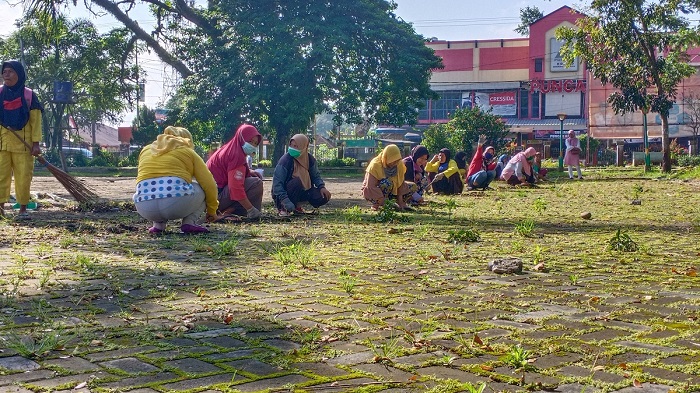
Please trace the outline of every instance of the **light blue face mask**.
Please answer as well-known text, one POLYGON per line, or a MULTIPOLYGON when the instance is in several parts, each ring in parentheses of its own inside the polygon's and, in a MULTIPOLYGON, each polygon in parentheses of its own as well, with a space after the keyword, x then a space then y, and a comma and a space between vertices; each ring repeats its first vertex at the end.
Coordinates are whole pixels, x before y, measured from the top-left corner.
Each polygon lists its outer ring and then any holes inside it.
POLYGON ((257 147, 247 142, 246 141, 242 147, 242 148, 245 153, 245 154, 249 155, 256 152, 257 151, 257 147))
POLYGON ((302 151, 297 149, 290 147, 288 149, 288 154, 294 158, 296 158, 300 157, 302 151))

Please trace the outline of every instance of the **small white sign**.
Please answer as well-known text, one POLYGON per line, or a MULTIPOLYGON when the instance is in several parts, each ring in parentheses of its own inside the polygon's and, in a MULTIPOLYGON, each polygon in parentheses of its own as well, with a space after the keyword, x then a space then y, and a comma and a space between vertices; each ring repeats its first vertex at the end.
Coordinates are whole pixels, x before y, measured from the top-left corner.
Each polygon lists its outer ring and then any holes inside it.
POLYGON ((560 52, 563 42, 554 38, 550 38, 550 71, 555 72, 565 72, 578 71, 578 58, 576 58, 570 67, 566 67, 561 55, 560 52))

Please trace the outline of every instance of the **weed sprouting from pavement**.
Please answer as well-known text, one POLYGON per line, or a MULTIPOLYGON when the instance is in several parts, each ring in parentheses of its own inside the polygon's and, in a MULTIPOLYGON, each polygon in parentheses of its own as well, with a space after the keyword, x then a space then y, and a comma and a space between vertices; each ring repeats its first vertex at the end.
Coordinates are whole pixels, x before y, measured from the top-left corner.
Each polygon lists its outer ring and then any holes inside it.
POLYGON ((544 212, 547 208, 547 201, 539 197, 533 201, 533 209, 536 213, 540 214, 544 212))
POLYGON ((455 243, 462 243, 475 242, 479 241, 480 237, 479 232, 473 229, 467 228, 464 228, 456 230, 450 230, 448 233, 448 241, 455 243))
POLYGON ((623 252, 634 252, 638 250, 638 246, 636 242, 626 233, 622 233, 620 228, 618 228, 615 235, 608 241, 608 249, 612 251, 623 252))
POLYGON ((213 256, 217 259, 224 259, 224 258, 235 254, 240 241, 240 239, 236 237, 226 239, 218 244, 216 244, 212 247, 212 252, 213 256))
POLYGON ((521 370, 526 369, 530 366, 528 361, 531 356, 530 351, 526 350, 519 344, 516 345, 512 346, 504 358, 504 362, 512 367, 517 370, 521 370))
POLYGON ((532 237, 534 233, 535 225, 534 220, 530 219, 526 219, 516 224, 515 228, 515 232, 519 235, 523 237, 532 237))
POLYGON ((51 350, 61 349, 68 339, 61 334, 61 331, 57 331, 50 329, 46 329, 33 336, 22 336, 12 331, 0 338, 4 343, 6 347, 12 349, 22 356, 35 359, 40 358, 48 354, 51 350))
POLYGON ((316 253, 314 247, 314 243, 308 244, 301 241, 295 241, 290 244, 277 247, 272 255, 276 260, 286 266, 288 265, 297 264, 301 265, 304 269, 310 269, 315 267, 314 261, 316 253))
POLYGON ((346 208, 342 210, 342 214, 345 221, 348 222, 358 222, 362 221, 362 217, 363 213, 361 208, 358 206, 352 206, 346 208))

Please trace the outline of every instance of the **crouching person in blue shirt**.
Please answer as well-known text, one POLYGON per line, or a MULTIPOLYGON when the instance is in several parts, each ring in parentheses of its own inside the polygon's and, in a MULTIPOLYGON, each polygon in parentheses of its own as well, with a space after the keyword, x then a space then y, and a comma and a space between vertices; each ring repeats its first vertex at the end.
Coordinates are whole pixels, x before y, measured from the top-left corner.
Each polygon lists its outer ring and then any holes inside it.
POLYGON ((296 134, 290 139, 287 153, 283 155, 277 164, 273 176, 272 197, 280 216, 288 216, 293 213, 298 214, 305 213, 299 203, 307 202, 315 208, 325 205, 331 198, 331 193, 327 190, 318 170, 315 158, 308 151, 309 141, 308 137, 302 134, 296 134))

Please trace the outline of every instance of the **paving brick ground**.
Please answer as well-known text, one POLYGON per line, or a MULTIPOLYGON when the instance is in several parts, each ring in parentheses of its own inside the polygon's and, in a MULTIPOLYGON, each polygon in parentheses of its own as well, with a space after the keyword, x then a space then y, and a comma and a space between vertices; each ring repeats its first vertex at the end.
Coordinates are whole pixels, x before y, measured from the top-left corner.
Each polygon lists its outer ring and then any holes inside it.
MULTIPOLYGON (((475 332, 483 340, 495 344, 509 341, 512 335, 522 334, 535 342, 542 340, 564 340, 574 351, 590 343, 613 342, 622 352, 614 359, 599 359, 597 364, 609 366, 604 370, 583 362, 581 353, 555 352, 535 359, 532 365, 537 372, 518 373, 507 367, 482 367, 498 360, 487 355, 468 358, 472 366, 454 361, 459 357, 438 346, 428 347, 419 353, 394 359, 377 359, 377 347, 395 340, 397 345, 407 346, 401 324, 410 319, 411 311, 393 313, 394 329, 384 324, 363 323, 364 332, 327 345, 338 349, 337 356, 319 359, 318 363, 295 365, 277 364, 278 354, 301 349, 301 344, 281 337, 289 333, 284 329, 268 329, 272 334, 264 339, 250 339, 247 334, 264 333, 265 327, 230 328, 213 322, 213 329, 183 334, 178 338, 157 340, 155 344, 141 345, 135 339, 125 348, 114 350, 98 347, 84 349, 78 354, 61 354, 35 361, 4 350, 0 359, 0 367, 10 374, 0 377, 0 391, 57 390, 88 384, 88 389, 107 388, 138 392, 157 391, 179 391, 205 388, 215 392, 223 386, 247 392, 293 386, 314 391, 347 391, 364 386, 384 386, 389 392, 398 387, 406 391, 427 390, 430 380, 453 379, 461 382, 486 383, 505 391, 520 391, 519 379, 562 391, 579 391, 577 386, 565 383, 573 378, 585 378, 595 384, 633 382, 635 374, 615 367, 615 362, 626 363, 625 369, 638 369, 661 380, 679 383, 700 384, 700 375, 681 371, 684 366, 698 361, 699 355, 684 357, 674 354, 679 350, 672 342, 680 336, 671 331, 655 336, 659 345, 636 341, 641 331, 636 326, 587 320, 574 321, 573 329, 557 324, 555 329, 542 323, 543 318, 565 318, 582 311, 554 304, 545 304, 542 310, 520 314, 514 318, 528 323, 497 319, 492 313, 466 315, 461 319, 446 319, 441 321, 452 330, 459 331, 476 322, 484 323, 484 328, 475 332), (363 343, 370 337, 374 338, 374 347, 363 343), (647 366, 657 364, 668 368, 647 366)), ((280 320, 290 328, 305 322, 316 322, 334 320, 347 321, 349 315, 367 320, 366 311, 356 312, 356 304, 345 309, 325 305, 322 298, 315 303, 305 304, 303 311, 287 311, 280 320)), ((272 293, 248 293, 246 303, 254 304, 258 311, 267 311, 265 299, 282 298, 272 293)), ((667 392, 671 388, 646 382, 630 392, 667 392)), ((440 306, 425 306, 420 297, 435 294, 415 294, 416 309, 429 311, 440 306)), ((666 295, 682 303, 690 294, 679 291, 666 295)), ((538 273, 524 278, 535 285, 548 276, 538 273)), ((378 314, 390 311, 393 307, 366 305, 378 314)), ((294 303, 289 297, 285 297, 285 305, 294 303)), ((588 296, 595 296, 595 290, 590 287, 588 296)), ((176 313, 179 301, 171 303, 176 313)), ((510 288, 496 285, 490 289, 510 288)))
MULTIPOLYGON (((218 262, 188 261, 188 255, 179 255, 186 261, 166 273, 153 270, 136 278, 133 270, 112 271, 103 279, 64 281, 61 288, 3 304, 0 336, 7 340, 12 330, 30 331, 38 325, 35 311, 45 302, 53 305, 46 318, 61 322, 74 341, 64 344, 70 351, 51 351, 34 360, 0 343, 0 392, 68 391, 72 392, 123 391, 138 393, 193 391, 217 392, 236 390, 243 392, 295 390, 314 392, 340 392, 360 389, 388 392, 416 392, 429 390, 448 380, 488 385, 494 391, 553 391, 567 393, 614 391, 621 393, 665 393, 672 391, 692 391, 700 385, 700 333, 677 329, 653 331, 642 322, 650 318, 663 319, 669 326, 686 323, 689 313, 699 310, 697 287, 662 292, 644 286, 617 298, 608 296, 606 276, 586 277, 586 286, 563 285, 569 278, 540 272, 511 276, 487 274, 461 281, 459 264, 449 265, 437 273, 445 280, 440 288, 405 283, 402 277, 420 277, 421 272, 406 268, 398 275, 367 271, 362 284, 386 295, 390 302, 369 302, 351 299, 334 284, 338 275, 317 271, 312 279, 300 280, 294 285, 260 275, 255 289, 240 283, 233 291, 216 290, 206 278, 222 268, 218 262), (551 348, 551 352, 532 359, 527 370, 515 370, 489 349, 515 346, 551 348), (519 307, 481 309, 475 305, 488 300, 507 299, 519 307), (290 354, 307 351, 313 361, 294 363, 290 354), (619 307, 635 303, 637 313, 615 314, 619 307), (613 345, 617 353, 598 357, 602 345, 613 345), (121 290, 115 293, 110 280, 119 277, 121 290), (395 356, 398 349, 409 355, 395 356), (196 291, 204 286, 206 294, 196 291)), ((244 273, 255 275, 257 271, 240 269, 232 279, 245 283, 244 273)), ((48 331, 32 331, 34 338, 51 336, 48 331)), ((13 263, 4 262, 6 272, 13 263)))

